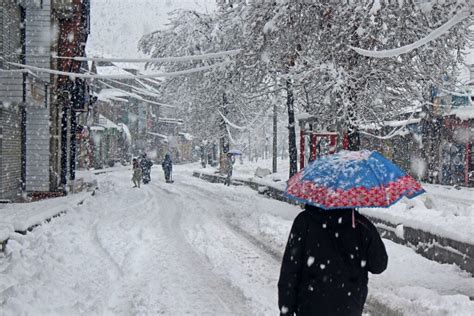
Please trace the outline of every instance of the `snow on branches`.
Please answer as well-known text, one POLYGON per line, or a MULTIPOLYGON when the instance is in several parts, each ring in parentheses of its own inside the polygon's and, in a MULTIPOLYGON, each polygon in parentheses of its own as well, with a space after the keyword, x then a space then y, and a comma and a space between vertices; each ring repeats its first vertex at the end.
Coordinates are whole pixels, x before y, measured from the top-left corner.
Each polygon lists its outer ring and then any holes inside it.
MULTIPOLYGON (((184 77, 168 78, 162 87, 168 103, 183 105, 180 110, 195 134, 205 137, 234 133, 233 139, 243 131, 237 127, 245 126, 248 130, 256 114, 273 106, 274 99, 283 106, 287 81, 292 81, 296 108, 318 117, 321 126, 336 126, 343 129, 357 129, 361 127, 395 120, 405 113, 405 109, 416 104, 426 104, 431 87, 437 86, 452 90, 468 35, 466 24, 469 2, 457 0, 432 1, 428 7, 413 0, 376 0, 348 1, 343 4, 339 1, 268 1, 218 1, 218 11, 210 14, 182 11, 175 12, 168 29, 152 33, 142 38, 139 49, 155 58, 201 54, 232 50, 238 48, 243 50, 225 66, 205 73, 197 73, 184 77), (371 58, 377 52, 392 58, 371 58)), ((165 62, 148 63, 148 67, 168 72, 178 71, 188 68, 209 66, 214 60, 191 60, 187 63, 165 62)), ((224 56, 216 61, 227 60, 224 56)))

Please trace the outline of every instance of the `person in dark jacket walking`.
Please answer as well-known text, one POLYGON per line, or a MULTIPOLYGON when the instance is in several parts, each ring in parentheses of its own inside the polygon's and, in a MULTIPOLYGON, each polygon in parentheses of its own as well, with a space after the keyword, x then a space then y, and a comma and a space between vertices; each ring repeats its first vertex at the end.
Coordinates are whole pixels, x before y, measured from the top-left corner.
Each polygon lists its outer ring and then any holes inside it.
POLYGON ((172 183, 172 163, 171 156, 168 154, 166 154, 164 159, 162 163, 162 168, 164 172, 165 176, 166 183, 172 183))
POLYGON ((281 315, 289 315, 358 316, 362 314, 368 291, 368 272, 380 275, 387 267, 388 258, 385 247, 374 225, 366 218, 353 209, 331 210, 325 210, 306 204, 305 210, 296 217, 293 224, 283 258, 278 286, 279 306, 281 315))
POLYGON ((151 180, 151 167, 153 166, 153 162, 149 159, 148 158, 146 153, 144 153, 143 152, 142 157, 140 160, 140 166, 142 170, 142 176, 144 185, 145 184, 149 183, 151 180))

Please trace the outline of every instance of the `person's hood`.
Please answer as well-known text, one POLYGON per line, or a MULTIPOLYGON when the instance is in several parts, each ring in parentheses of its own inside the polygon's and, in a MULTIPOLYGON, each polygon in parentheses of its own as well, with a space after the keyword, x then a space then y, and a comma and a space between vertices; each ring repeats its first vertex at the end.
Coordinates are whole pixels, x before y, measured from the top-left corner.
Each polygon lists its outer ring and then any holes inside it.
POLYGON ((340 209, 326 210, 310 205, 305 205, 305 209, 310 215, 312 219, 313 219, 322 225, 327 225, 327 227, 331 227, 335 228, 348 225, 352 225, 352 212, 356 210, 350 208, 346 209, 340 209))

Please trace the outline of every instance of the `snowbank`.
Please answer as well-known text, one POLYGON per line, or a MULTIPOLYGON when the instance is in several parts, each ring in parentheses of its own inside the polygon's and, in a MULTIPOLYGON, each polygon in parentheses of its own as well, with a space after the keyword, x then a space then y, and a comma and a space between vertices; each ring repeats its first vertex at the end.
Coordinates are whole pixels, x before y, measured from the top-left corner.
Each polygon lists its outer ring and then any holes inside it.
POLYGON ((84 192, 73 194, 68 196, 29 203, 13 203, 5 205, 0 210, 0 216, 1 220, 0 225, 0 241, 5 240, 15 231, 25 232, 31 227, 41 224, 46 220, 66 211, 85 199, 91 193, 84 192))
MULTIPOLYGON (((361 213, 396 224, 402 224, 440 236, 474 245, 474 235, 472 231, 474 224, 474 188, 466 188, 462 187, 458 189, 452 187, 439 185, 423 184, 427 193, 410 200, 405 199, 389 208, 380 208, 360 209, 361 213)), ((271 160, 261 160, 257 162, 251 162, 245 161, 243 165, 237 161, 234 166, 233 180, 250 181, 260 185, 274 188, 278 190, 285 190, 288 177, 288 161, 278 159, 278 170, 276 177, 283 180, 277 182, 273 181, 273 174, 263 178, 253 176, 258 167, 271 169, 271 160)), ((201 168, 196 164, 194 170, 203 174, 214 175, 217 169, 213 168, 201 168)))

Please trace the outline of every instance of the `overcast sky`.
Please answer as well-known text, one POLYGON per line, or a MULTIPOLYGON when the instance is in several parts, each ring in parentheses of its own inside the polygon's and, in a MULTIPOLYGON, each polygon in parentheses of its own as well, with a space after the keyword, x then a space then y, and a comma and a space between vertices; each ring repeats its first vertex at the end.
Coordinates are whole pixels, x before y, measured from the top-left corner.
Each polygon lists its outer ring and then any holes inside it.
POLYGON ((211 11, 215 9, 215 0, 91 0, 91 34, 88 41, 88 51, 89 55, 116 57, 133 57, 140 56, 137 50, 137 44, 142 35, 164 27, 168 20, 167 13, 176 9, 191 9, 203 12, 211 11))

